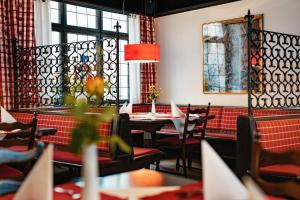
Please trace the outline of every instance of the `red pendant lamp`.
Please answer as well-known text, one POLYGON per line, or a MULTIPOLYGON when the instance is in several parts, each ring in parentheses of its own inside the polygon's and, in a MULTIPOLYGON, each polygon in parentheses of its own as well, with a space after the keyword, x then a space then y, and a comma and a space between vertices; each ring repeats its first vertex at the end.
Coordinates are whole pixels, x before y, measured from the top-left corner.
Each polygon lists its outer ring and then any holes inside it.
POLYGON ((130 62, 137 62, 141 63, 158 62, 160 61, 160 46, 157 44, 127 44, 129 45, 125 45, 124 50, 125 57, 125 61, 130 62))

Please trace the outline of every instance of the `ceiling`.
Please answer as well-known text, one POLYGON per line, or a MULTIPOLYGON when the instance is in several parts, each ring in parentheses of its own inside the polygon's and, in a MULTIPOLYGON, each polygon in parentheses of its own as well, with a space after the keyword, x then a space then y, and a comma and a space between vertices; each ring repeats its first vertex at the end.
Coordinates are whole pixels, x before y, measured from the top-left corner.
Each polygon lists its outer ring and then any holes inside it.
MULTIPOLYGON (((147 15, 151 15, 156 17, 173 14, 192 10, 218 5, 236 1, 241 1, 239 0, 125 0, 124 5, 124 11, 127 13, 131 13, 147 15)), ((57 0, 63 2, 79 4, 91 7, 99 8, 103 8, 114 11, 122 11, 123 5, 123 0, 57 0)))

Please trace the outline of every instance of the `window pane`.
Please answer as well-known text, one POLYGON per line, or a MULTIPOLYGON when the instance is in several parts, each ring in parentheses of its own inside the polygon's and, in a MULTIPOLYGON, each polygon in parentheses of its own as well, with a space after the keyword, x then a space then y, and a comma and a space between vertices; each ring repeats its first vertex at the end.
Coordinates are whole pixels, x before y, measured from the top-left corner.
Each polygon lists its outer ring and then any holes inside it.
POLYGON ((77 34, 73 34, 69 33, 67 35, 67 41, 68 43, 77 42, 77 34))
POLYGON ((77 6, 77 13, 87 14, 87 8, 79 6, 77 6))
POLYGON ((51 9, 51 22, 54 23, 60 23, 59 16, 59 10, 55 9, 51 9))
POLYGON ((87 40, 87 35, 78 35, 78 42, 81 41, 87 41, 88 39, 87 40))
POLYGON ((50 7, 55 9, 59 9, 59 5, 58 2, 54 1, 50 1, 50 7))
POLYGON ((54 31, 52 31, 52 44, 59 44, 60 42, 60 32, 54 31))
POLYGON ((96 13, 96 10, 95 9, 91 9, 87 8, 87 14, 90 15, 94 15, 95 17, 96 13))
POLYGON ((88 21, 87 19, 88 23, 88 28, 96 28, 96 16, 88 15, 88 21))
POLYGON ((91 28, 96 29, 97 27, 97 20, 96 11, 97 10, 84 7, 67 4, 67 24, 70 25, 88 28, 91 28))
POLYGON ((76 6, 69 4, 65 5, 67 6, 67 11, 76 12, 76 6))
POLYGON ((116 13, 107 12, 103 12, 103 30, 111 31, 115 31, 114 26, 118 20, 121 26, 120 32, 127 33, 128 31, 127 29, 128 17, 125 15, 120 14, 116 13))
POLYGON ((87 27, 87 15, 83 14, 77 14, 77 26, 83 27, 87 27))
POLYGON ((71 12, 67 12, 67 24, 70 25, 76 26, 77 24, 76 13, 71 12))

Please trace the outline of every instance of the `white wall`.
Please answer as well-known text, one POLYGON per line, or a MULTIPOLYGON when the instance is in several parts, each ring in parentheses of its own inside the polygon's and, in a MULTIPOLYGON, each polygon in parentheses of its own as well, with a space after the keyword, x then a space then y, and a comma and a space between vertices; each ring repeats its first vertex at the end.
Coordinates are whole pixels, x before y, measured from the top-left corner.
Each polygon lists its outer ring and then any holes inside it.
POLYGON ((172 98, 176 104, 206 104, 210 101, 212 105, 241 106, 247 106, 247 95, 229 94, 224 95, 218 94, 203 94, 202 76, 203 62, 202 23, 210 22, 241 17, 246 14, 249 8, 253 14, 264 14, 264 29, 268 30, 293 34, 300 35, 300 0, 243 0, 241 1, 222 5, 178 14, 156 18, 157 35, 158 41, 161 47, 161 60, 158 66, 158 77, 159 85, 162 89, 163 93, 159 100, 162 103, 169 103, 172 98))

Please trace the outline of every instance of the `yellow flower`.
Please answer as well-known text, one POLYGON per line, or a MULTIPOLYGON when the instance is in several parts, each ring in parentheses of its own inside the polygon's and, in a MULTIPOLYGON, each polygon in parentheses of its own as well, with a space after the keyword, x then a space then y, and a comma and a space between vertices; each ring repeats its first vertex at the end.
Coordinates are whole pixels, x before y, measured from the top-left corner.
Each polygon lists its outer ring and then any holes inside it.
POLYGON ((97 76, 96 77, 88 76, 86 82, 86 86, 87 92, 91 95, 96 95, 98 97, 102 97, 104 93, 104 81, 101 77, 97 76))

